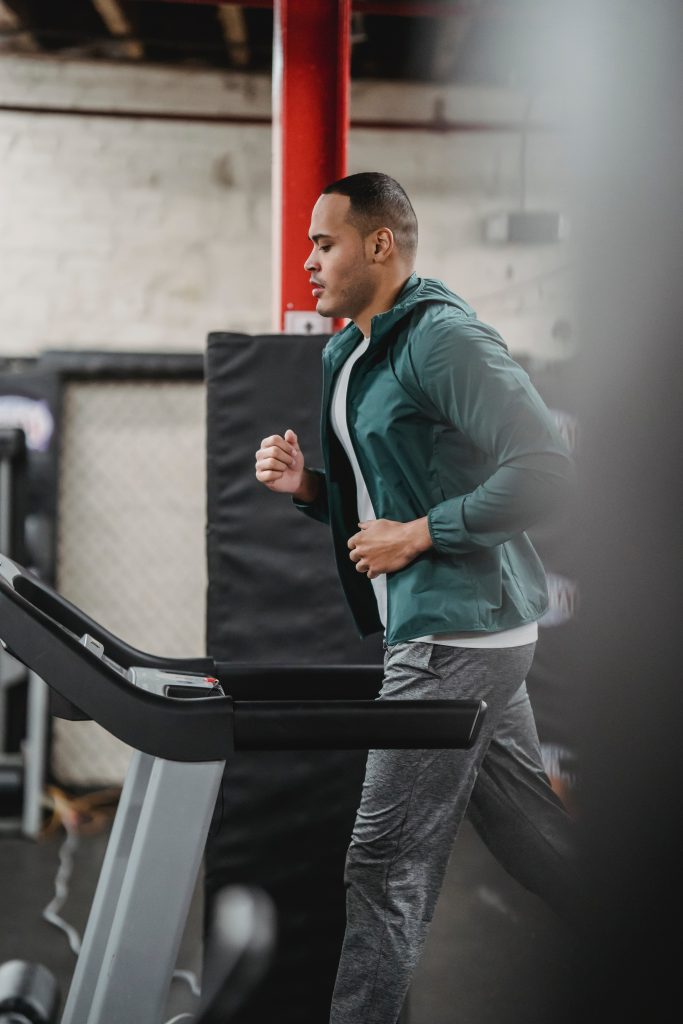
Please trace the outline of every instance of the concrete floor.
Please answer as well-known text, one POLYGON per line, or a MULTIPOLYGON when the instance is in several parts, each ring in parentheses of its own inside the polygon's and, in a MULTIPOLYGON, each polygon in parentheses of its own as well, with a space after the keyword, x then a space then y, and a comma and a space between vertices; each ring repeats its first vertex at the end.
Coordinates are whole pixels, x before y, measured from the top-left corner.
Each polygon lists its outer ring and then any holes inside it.
MULTIPOLYGON (((569 970, 566 932, 551 912, 509 878, 496 863, 471 827, 465 824, 453 856, 426 950, 410 991, 409 1024, 506 1024, 523 1020, 527 1024, 548 1024, 546 989, 567 979, 569 970)), ((15 957, 41 961, 52 970, 66 993, 75 961, 65 936, 41 919, 41 910, 52 897, 61 836, 38 843, 7 837, 0 838, 0 963, 15 957)), ((70 896, 61 914, 82 932, 106 843, 106 834, 82 838, 76 855, 70 896)), ((201 889, 198 884, 177 966, 197 970, 200 962, 201 889)), ((167 1017, 192 1008, 194 1001, 187 986, 177 980, 172 986, 167 1017)))

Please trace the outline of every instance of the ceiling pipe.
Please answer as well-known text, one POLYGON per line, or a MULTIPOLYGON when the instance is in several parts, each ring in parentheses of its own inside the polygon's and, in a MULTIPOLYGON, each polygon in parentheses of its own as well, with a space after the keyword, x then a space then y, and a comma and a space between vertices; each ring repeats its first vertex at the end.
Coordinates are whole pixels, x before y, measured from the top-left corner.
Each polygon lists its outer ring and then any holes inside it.
MULTIPOLYGON (((457 0, 441 3, 436 0, 358 0, 352 0, 351 7, 353 13, 368 14, 384 16, 446 18, 468 16, 474 14, 509 18, 541 13, 544 9, 544 4, 539 0, 526 0, 522 10, 512 9, 508 3, 492 1, 482 8, 471 0, 457 0)), ((237 6, 256 9, 273 9, 274 0, 132 0, 137 3, 150 2, 160 2, 189 5, 220 6, 237 6)))
MULTIPOLYGON (((32 115, 94 117, 116 119, 162 121, 223 125, 272 126, 271 115, 234 115, 155 111, 77 108, 69 107, 41 107, 25 105, 0 104, 0 113, 32 115)), ((540 133, 558 131, 560 126, 551 122, 497 121, 486 122, 446 120, 442 118, 427 120, 371 119, 351 119, 350 128, 362 130, 426 132, 437 134, 472 133, 519 133, 523 131, 540 133)))

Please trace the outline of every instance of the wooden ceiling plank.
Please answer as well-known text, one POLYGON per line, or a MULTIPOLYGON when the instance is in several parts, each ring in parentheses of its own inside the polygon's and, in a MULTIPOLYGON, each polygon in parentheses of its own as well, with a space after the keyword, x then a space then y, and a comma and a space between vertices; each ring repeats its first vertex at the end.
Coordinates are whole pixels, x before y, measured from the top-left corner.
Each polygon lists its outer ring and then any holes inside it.
POLYGON ((218 18, 221 25, 231 63, 237 69, 242 70, 249 66, 251 59, 248 30, 244 13, 241 7, 233 4, 224 4, 218 8, 218 18))
POLYGON ((93 4, 112 36, 120 38, 121 55, 130 59, 141 60, 144 56, 144 48, 141 42, 135 38, 133 28, 124 11, 117 0, 92 0, 93 4))

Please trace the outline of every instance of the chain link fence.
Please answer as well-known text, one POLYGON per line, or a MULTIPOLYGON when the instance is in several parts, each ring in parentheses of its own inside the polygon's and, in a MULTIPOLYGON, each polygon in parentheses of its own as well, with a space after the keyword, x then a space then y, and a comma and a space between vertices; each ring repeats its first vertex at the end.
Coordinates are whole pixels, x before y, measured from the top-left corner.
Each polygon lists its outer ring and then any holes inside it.
MULTIPOLYGON (((170 381, 75 381, 66 384, 60 474, 57 556, 57 584, 59 591, 107 628, 138 648, 167 656, 192 656, 204 654, 205 591, 205 396, 202 382, 170 381)), ((131 750, 93 723, 53 720, 52 771, 61 784, 82 787, 122 784, 131 750)))

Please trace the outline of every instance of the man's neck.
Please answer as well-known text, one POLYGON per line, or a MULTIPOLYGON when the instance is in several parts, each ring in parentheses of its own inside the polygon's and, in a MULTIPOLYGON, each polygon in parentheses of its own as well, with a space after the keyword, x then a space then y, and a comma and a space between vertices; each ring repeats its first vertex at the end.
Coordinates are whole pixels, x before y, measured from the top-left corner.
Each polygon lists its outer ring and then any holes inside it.
POLYGON ((355 324, 361 331, 364 337, 368 337, 371 332, 371 322, 374 316, 388 311, 394 306, 399 295, 403 289, 412 272, 406 272, 399 281, 395 281, 377 294, 370 305, 353 319, 355 324))

